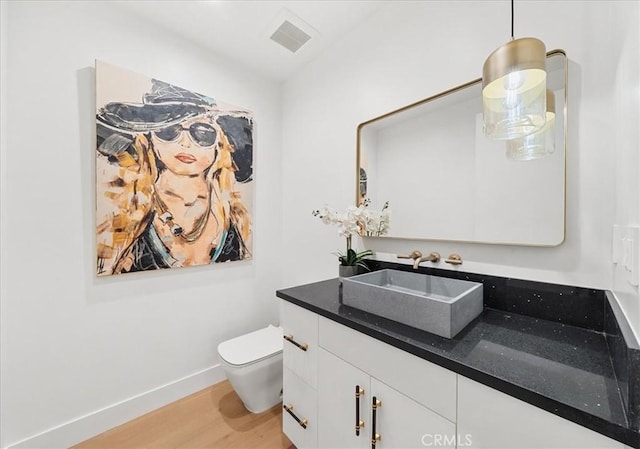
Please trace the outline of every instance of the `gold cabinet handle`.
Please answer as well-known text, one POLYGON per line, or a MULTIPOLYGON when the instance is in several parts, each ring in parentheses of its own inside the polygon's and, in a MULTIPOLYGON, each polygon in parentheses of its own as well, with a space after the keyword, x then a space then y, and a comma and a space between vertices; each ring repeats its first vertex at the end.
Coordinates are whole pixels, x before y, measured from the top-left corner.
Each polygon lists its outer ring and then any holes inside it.
POLYGON ((356 416, 355 421, 356 419, 355 430, 356 436, 360 436, 360 431, 365 425, 364 421, 360 420, 360 399, 364 394, 364 389, 357 385, 355 387, 355 408, 356 416))
POLYGON ((308 344, 307 343, 303 343, 301 344, 295 341, 293 335, 286 335, 282 337, 300 349, 304 351, 307 351, 308 347, 308 344))
POLYGON ((463 263, 462 259, 460 255, 456 253, 453 253, 449 255, 449 257, 445 260, 445 264, 446 263, 454 265, 460 265, 463 263))
POLYGON ((295 420, 302 428, 306 429, 308 424, 308 420, 303 418, 303 419, 298 418, 293 412, 293 407, 290 403, 289 405, 283 405, 284 410, 286 410, 295 420))
POLYGON ((376 443, 381 440, 381 435, 376 432, 376 421, 377 411, 382 405, 382 401, 378 400, 376 396, 373 396, 372 401, 372 424, 371 445, 371 449, 376 449, 376 443))

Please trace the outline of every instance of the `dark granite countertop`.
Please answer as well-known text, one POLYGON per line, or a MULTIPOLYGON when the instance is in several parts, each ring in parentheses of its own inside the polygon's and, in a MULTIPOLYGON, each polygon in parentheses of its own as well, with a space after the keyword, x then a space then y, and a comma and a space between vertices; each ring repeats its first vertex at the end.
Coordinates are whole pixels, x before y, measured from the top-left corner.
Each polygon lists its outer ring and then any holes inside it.
POLYGON ((604 334, 598 331, 485 307, 482 314, 453 339, 447 339, 340 304, 340 280, 332 279, 277 291, 278 297, 479 382, 633 447, 640 448, 640 434, 629 425, 604 334))

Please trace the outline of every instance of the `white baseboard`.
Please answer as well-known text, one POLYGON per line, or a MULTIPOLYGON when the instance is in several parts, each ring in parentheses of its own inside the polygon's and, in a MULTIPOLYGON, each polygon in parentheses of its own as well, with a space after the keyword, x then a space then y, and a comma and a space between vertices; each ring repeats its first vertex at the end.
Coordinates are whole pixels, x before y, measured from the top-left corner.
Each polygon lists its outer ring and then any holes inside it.
POLYGON ((218 364, 177 380, 106 407, 57 426, 17 442, 11 443, 6 449, 28 448, 37 449, 45 448, 49 449, 60 448, 67 448, 163 406, 208 387, 225 379, 222 366, 218 364))

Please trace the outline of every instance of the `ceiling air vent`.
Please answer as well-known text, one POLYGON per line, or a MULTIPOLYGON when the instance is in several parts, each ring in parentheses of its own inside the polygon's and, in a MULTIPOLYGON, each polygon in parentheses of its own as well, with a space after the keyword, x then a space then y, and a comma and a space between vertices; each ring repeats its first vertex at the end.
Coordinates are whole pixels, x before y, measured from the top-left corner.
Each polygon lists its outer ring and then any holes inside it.
POLYGON ((285 20, 269 38, 294 53, 303 46, 306 42, 310 40, 311 36, 287 20, 285 20))

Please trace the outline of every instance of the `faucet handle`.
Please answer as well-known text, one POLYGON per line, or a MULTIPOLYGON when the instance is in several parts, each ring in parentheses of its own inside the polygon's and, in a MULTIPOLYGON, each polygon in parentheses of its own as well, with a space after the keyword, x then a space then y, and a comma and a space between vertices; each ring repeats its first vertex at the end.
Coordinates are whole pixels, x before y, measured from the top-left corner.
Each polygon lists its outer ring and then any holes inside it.
POLYGON ((422 258, 422 254, 420 251, 416 250, 411 253, 412 254, 406 255, 397 255, 397 258, 404 259, 418 259, 422 258))
POLYGON ((441 255, 437 252, 432 252, 425 258, 423 258, 425 262, 426 261, 430 261, 434 263, 439 263, 441 259, 441 255))

